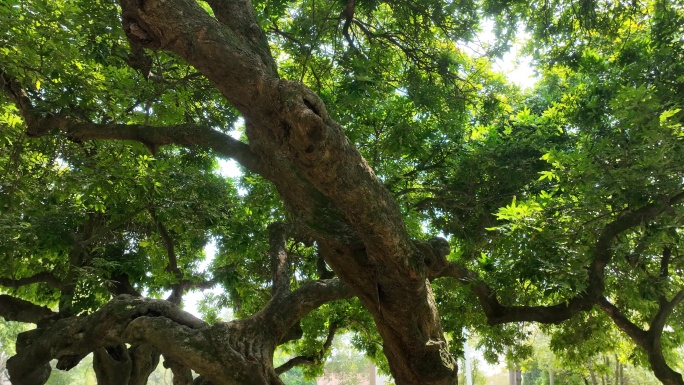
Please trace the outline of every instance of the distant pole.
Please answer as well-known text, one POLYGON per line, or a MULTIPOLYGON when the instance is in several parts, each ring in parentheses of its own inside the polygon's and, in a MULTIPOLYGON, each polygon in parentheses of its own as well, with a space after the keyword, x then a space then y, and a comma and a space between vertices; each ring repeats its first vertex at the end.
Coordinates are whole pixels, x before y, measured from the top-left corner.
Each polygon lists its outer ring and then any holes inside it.
POLYGON ((472 362, 471 353, 469 345, 467 332, 465 328, 463 330, 463 334, 465 338, 464 352, 465 360, 465 369, 466 385, 473 385, 472 372, 472 362))
POLYGON ((377 369, 374 363, 371 362, 370 367, 369 374, 370 378, 369 385, 376 385, 377 383, 377 369))

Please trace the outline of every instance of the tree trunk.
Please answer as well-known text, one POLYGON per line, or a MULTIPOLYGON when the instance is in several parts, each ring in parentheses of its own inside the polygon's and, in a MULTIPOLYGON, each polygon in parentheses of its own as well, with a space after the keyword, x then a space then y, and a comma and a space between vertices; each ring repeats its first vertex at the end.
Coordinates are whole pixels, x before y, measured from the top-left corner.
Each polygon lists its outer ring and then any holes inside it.
POLYGON ((118 346, 97 349, 93 353, 93 367, 99 385, 146 385, 150 374, 154 371, 159 362, 160 351, 148 345, 134 345, 127 349, 124 345, 116 345, 118 346))
POLYGON ((129 385, 146 385, 149 377, 159 364, 161 352, 153 346, 142 344, 140 345, 133 345, 127 349, 132 361, 131 376, 129 385))
POLYGON ((596 374, 593 368, 593 364, 590 362, 588 366, 589 371, 592 384, 593 385, 598 385, 598 380, 597 382, 596 374))
POLYGON ((449 352, 427 275, 426 261, 430 258, 410 240, 401 210, 390 193, 345 135, 342 127, 330 117, 321 98, 300 83, 279 79, 264 31, 260 29, 250 1, 208 1, 217 18, 212 17, 194 1, 120 0, 124 30, 131 43, 147 49, 172 51, 201 72, 244 117, 250 150, 257 160, 250 164, 260 174, 275 185, 292 217, 305 225, 323 252, 328 263, 342 280, 350 287, 373 317, 383 341, 384 351, 397 385, 420 383, 455 384, 457 371, 455 361, 449 352))
MULTIPOLYGON (((660 346, 660 341, 657 341, 657 347, 653 347, 647 350, 649 362, 656 377, 665 385, 683 385, 684 381, 681 374, 672 369, 666 362, 660 346)), ((656 343, 652 342, 652 346, 656 344, 656 343)))
POLYGON ((119 345, 112 347, 100 348, 94 351, 93 365, 98 385, 103 385, 128 384, 131 377, 132 362, 125 345, 119 345))
POLYGON ((193 385, 192 371, 188 368, 179 363, 169 359, 165 359, 164 363, 164 367, 171 369, 173 376, 172 385, 193 385))
POLYGON ((521 385, 522 379, 522 375, 521 371, 520 366, 516 364, 512 369, 509 369, 509 385, 521 385))

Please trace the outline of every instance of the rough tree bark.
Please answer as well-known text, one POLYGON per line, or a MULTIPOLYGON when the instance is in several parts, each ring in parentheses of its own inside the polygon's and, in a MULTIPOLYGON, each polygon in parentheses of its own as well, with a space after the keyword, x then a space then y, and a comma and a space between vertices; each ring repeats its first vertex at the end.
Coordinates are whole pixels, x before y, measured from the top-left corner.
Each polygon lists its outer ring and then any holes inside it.
MULTIPOLYGON (((289 264, 286 246, 288 226, 274 225, 270 227, 272 245, 270 255, 273 262, 273 296, 261 311, 246 319, 210 325, 178 309, 176 300, 181 294, 172 294, 168 300, 144 300, 138 295, 121 294, 90 316, 74 316, 64 315, 10 296, 0 296, 0 316, 38 324, 36 329, 20 334, 17 343, 17 354, 8 360, 7 367, 14 385, 39 385, 45 383, 50 373, 50 359, 57 359, 57 369, 69 370, 91 351, 95 353, 94 366, 99 384, 143 385, 158 363, 160 352, 174 371, 174 384, 282 384, 272 364, 275 347, 298 333, 292 333, 301 318, 324 303, 350 297, 352 291, 337 278, 312 281, 301 284, 295 291, 290 288, 289 264), (188 368, 196 370, 202 376, 193 381, 188 368)), ((174 291, 182 291, 184 284, 175 285, 174 291)), ((170 269, 178 269, 171 258, 169 263, 170 269)), ((169 251, 173 254, 172 241, 168 239, 169 251)))
POLYGON ((91 351, 96 351, 96 360, 115 360, 119 362, 98 365, 97 377, 108 383, 126 383, 134 374, 147 372, 152 363, 139 370, 128 370, 127 366, 132 364, 129 356, 138 352, 150 356, 148 349, 157 349, 170 360, 197 371, 206 380, 216 385, 257 384, 282 384, 272 365, 273 352, 290 328, 303 316, 323 303, 351 296, 349 289, 337 279, 310 282, 291 292, 275 297, 262 311, 247 319, 209 325, 191 315, 180 310, 168 301, 144 299, 126 295, 118 296, 93 314, 84 317, 74 316, 53 321, 21 334, 17 347, 17 354, 9 359, 7 365, 13 385, 42 385, 49 375, 49 361, 55 357, 58 361, 57 368, 70 369, 91 351), (124 343, 144 347, 131 350, 122 348, 124 343), (111 370, 124 369, 121 376, 111 370))
MULTIPOLYGON (((294 221, 317 243, 321 255, 375 319, 396 384, 455 384, 457 364, 448 352, 428 279, 442 276, 455 278, 472 287, 491 323, 523 321, 559 322, 580 311, 590 309, 604 293, 604 270, 611 257, 611 245, 622 231, 656 216, 683 198, 684 194, 662 204, 649 206, 624 215, 606 226, 597 241, 586 292, 554 307, 501 306, 494 292, 475 275, 458 265, 445 263, 443 251, 410 240, 400 210, 390 194, 346 136, 339 124, 330 118, 322 100, 302 84, 280 79, 263 30, 259 27, 250 0, 208 0, 217 18, 212 17, 193 0, 121 0, 122 24, 134 51, 144 55, 144 49, 173 51, 203 74, 244 116, 249 144, 242 143, 204 126, 150 127, 111 124, 95 126, 64 116, 35 115, 26 93, 0 69, 1 84, 25 118, 29 135, 40 136, 58 129, 74 140, 111 139, 133 139, 146 144, 152 150, 169 143, 206 146, 235 160, 274 183, 294 221)), ((120 297, 91 316, 60 319, 37 329, 35 336, 10 363, 18 384, 31 383, 28 377, 41 375, 35 368, 57 356, 65 368, 92 350, 115 347, 123 343, 148 344, 160 350, 169 359, 198 372, 215 384, 251 383, 258 384, 280 384, 271 361, 274 348, 301 316, 321 302, 352 295, 337 279, 311 282, 292 292, 279 277, 278 247, 274 244, 274 297, 264 309, 248 319, 209 326, 180 313, 168 303, 120 297)))
POLYGON ((97 349, 93 352, 93 367, 97 379, 98 385, 145 385, 150 375, 156 368, 160 359, 160 352, 155 348, 149 345, 133 345, 128 348, 124 345, 117 345, 112 347, 105 347, 97 349))
POLYGON ((393 374, 398 384, 419 383, 454 383, 456 378, 455 361, 448 353, 430 288, 423 256, 408 237, 399 208, 365 161, 345 136, 340 126, 329 117, 320 98, 301 84, 279 79, 266 39, 255 18, 249 1, 209 1, 218 20, 211 17, 193 1, 121 1, 123 26, 133 45, 175 52, 205 75, 245 117, 250 150, 272 169, 261 174, 274 183, 293 216, 306 225, 338 276, 354 290, 376 321, 393 374))

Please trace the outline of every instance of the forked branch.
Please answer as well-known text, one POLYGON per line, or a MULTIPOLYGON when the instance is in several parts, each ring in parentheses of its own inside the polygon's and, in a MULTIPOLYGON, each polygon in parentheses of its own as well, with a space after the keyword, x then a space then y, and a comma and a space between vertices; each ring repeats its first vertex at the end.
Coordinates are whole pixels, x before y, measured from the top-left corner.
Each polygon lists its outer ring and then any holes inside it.
MULTIPOLYGON (((588 268, 588 285, 584 291, 556 305, 544 306, 505 306, 500 303, 494 290, 481 280, 478 274, 457 263, 451 263, 444 269, 436 274, 436 277, 451 277, 468 286, 477 297, 485 313, 490 324, 498 324, 511 322, 532 321, 544 323, 559 323, 570 318, 578 312, 590 310, 602 297, 605 290, 604 278, 605 274, 605 268, 612 258, 612 246, 619 235, 630 229, 653 220, 662 214, 671 211, 673 206, 684 200, 684 193, 680 193, 670 198, 657 203, 644 206, 636 210, 624 212, 604 227, 594 245, 592 262, 588 268)), ((665 256, 663 264, 668 264, 665 256)))
POLYGON ((684 385, 684 380, 681 374, 672 369, 667 363, 663 354, 661 338, 667 319, 678 305, 684 300, 684 289, 681 289, 671 300, 661 299, 657 313, 651 321, 648 330, 644 330, 628 319, 620 309, 604 297, 600 297, 598 303, 601 308, 623 332, 627 334, 632 340, 646 352, 650 366, 657 378, 665 385, 684 385))

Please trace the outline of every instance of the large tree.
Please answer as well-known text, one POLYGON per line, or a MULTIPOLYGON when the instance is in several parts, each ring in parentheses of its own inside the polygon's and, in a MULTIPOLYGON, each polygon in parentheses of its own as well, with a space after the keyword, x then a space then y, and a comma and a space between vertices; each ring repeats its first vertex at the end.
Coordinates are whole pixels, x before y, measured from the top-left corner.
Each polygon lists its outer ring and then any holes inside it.
POLYGON ((68 370, 92 351, 99 384, 143 384, 163 354, 178 383, 280 384, 279 374, 298 364, 320 364, 338 329, 356 331, 355 343, 377 359, 383 354, 397 384, 454 384, 463 326, 477 329, 493 352, 524 338, 523 322, 562 323, 557 336, 577 336, 610 319, 633 340, 663 384, 684 384, 671 362, 684 318, 677 305, 684 299, 682 242, 684 159, 681 105, 684 94, 684 8, 666 1, 620 2, 433 1, 123 0, 13 1, 0 4, 0 85, 2 89, 0 217, 0 283, 7 291, 0 298, 0 316, 38 326, 20 335, 8 368, 14 384, 42 384, 50 374, 49 360, 68 370), (524 93, 490 68, 490 59, 503 53, 523 25, 532 37, 525 49, 535 60, 540 77, 536 87, 524 93), (226 291, 205 305, 204 321, 178 309, 184 292, 219 285, 226 291), (471 52, 486 18, 499 38, 483 52, 471 52), (245 173, 237 179, 218 175, 215 157, 235 160, 245 173), (219 252, 207 270, 198 265, 211 238, 217 242, 219 252), (282 344, 298 355, 275 369, 272 354, 282 344), (216 308, 231 306, 238 319, 226 323, 216 318, 216 308))

